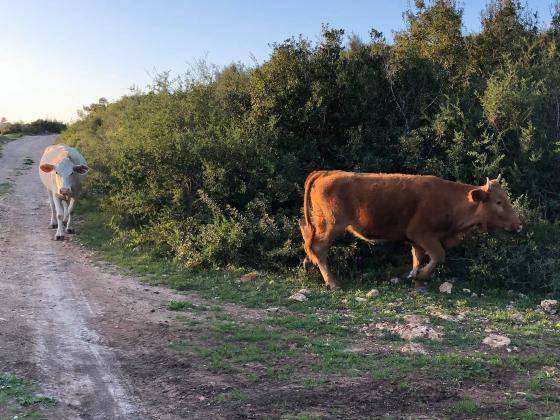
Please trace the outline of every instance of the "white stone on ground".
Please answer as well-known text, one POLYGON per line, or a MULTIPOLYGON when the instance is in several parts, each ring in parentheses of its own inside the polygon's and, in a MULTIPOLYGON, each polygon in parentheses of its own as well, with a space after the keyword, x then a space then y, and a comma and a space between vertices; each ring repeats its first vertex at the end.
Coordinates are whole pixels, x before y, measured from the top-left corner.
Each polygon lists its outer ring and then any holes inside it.
POLYGON ((557 313, 559 309, 559 305, 558 300, 547 299, 542 301, 541 302, 539 306, 541 307, 544 312, 551 314, 555 314, 557 313))
POLYGON ((483 343, 493 348, 498 348, 510 346, 511 342, 510 338, 507 337, 502 335, 496 334, 489 334, 483 341, 483 343))
POLYGON ((376 289, 372 289, 365 295, 369 298, 374 298, 379 296, 379 291, 376 289))
POLYGON ((449 294, 451 293, 453 288, 453 284, 449 282, 445 282, 440 285, 439 290, 441 293, 445 293, 449 294))

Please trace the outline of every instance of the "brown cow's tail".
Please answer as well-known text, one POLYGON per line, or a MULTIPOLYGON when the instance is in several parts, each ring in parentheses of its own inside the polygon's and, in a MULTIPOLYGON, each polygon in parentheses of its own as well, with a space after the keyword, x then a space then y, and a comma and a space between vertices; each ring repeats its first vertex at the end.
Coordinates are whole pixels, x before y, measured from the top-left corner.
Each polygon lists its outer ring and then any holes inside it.
POLYGON ((315 233, 315 228, 311 220, 310 214, 311 208, 311 199, 310 192, 315 180, 326 173, 326 171, 314 171, 308 175, 304 185, 304 204, 303 209, 304 215, 302 220, 301 218, 299 223, 304 242, 304 249, 307 255, 313 264, 317 264, 317 258, 312 248, 313 241, 315 233))

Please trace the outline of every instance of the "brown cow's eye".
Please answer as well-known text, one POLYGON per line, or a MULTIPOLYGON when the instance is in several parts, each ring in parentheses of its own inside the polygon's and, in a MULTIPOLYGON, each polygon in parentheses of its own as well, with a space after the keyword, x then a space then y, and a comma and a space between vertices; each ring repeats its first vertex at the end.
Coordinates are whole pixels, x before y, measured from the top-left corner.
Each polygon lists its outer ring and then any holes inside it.
POLYGON ((502 203, 502 201, 497 201, 497 205, 501 205, 502 203))

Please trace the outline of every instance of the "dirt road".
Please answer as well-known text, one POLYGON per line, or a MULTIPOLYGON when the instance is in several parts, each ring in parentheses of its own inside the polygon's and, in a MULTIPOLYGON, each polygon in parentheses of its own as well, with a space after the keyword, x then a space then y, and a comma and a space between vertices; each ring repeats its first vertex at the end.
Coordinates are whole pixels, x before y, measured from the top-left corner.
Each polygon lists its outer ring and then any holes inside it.
POLYGON ((0 160, 0 184, 4 185, 0 203, 0 370, 18 374, 37 381, 43 393, 59 401, 52 413, 53 418, 117 419, 164 418, 183 418, 189 415, 188 407, 177 410, 168 395, 173 393, 173 386, 159 381, 168 379, 166 368, 180 368, 175 360, 170 362, 166 356, 168 341, 173 335, 173 320, 163 306, 174 297, 173 292, 142 285, 137 280, 121 275, 106 265, 94 262, 72 236, 62 243, 53 241, 53 231, 48 229, 49 215, 47 196, 37 174, 37 165, 43 149, 55 140, 55 136, 34 136, 19 139, 4 146, 0 160))

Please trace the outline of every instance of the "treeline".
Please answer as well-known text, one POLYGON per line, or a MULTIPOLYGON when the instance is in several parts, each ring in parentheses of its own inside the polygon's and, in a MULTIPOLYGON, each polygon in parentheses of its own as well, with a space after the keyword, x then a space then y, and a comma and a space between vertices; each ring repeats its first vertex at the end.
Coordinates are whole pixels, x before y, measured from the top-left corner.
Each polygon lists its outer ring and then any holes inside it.
POLYGON ((55 120, 38 119, 30 123, 16 122, 10 122, 4 121, 0 123, 0 135, 13 134, 34 135, 52 133, 60 133, 66 128, 66 124, 55 120))
MULTIPOLYGON (((355 171, 433 174, 449 179, 478 184, 501 173, 529 229, 522 237, 476 237, 450 254, 447 268, 477 284, 545 291, 560 289, 560 18, 558 7, 549 28, 541 29, 535 17, 517 1, 493 1, 483 13, 481 33, 462 34, 462 11, 454 0, 438 0, 427 4, 421 1, 405 14, 406 26, 390 45, 379 31, 372 30, 368 41, 346 37, 343 30, 324 27, 318 43, 295 37, 274 45, 269 60, 251 69, 236 63, 220 70, 200 62, 194 71, 173 80, 167 73, 159 76, 145 93, 137 91, 113 104, 104 100, 84 108, 81 119, 66 130, 59 140, 78 146, 91 164, 90 190, 99 200, 117 237, 132 247, 140 246, 190 267, 251 267, 284 269, 297 266, 303 255, 297 221, 301 214, 303 181, 310 170, 335 168, 355 171)), ((408 248, 400 244, 376 246, 373 253, 369 246, 349 238, 333 249, 333 259, 343 275, 356 269, 381 275, 408 261, 408 248)))

